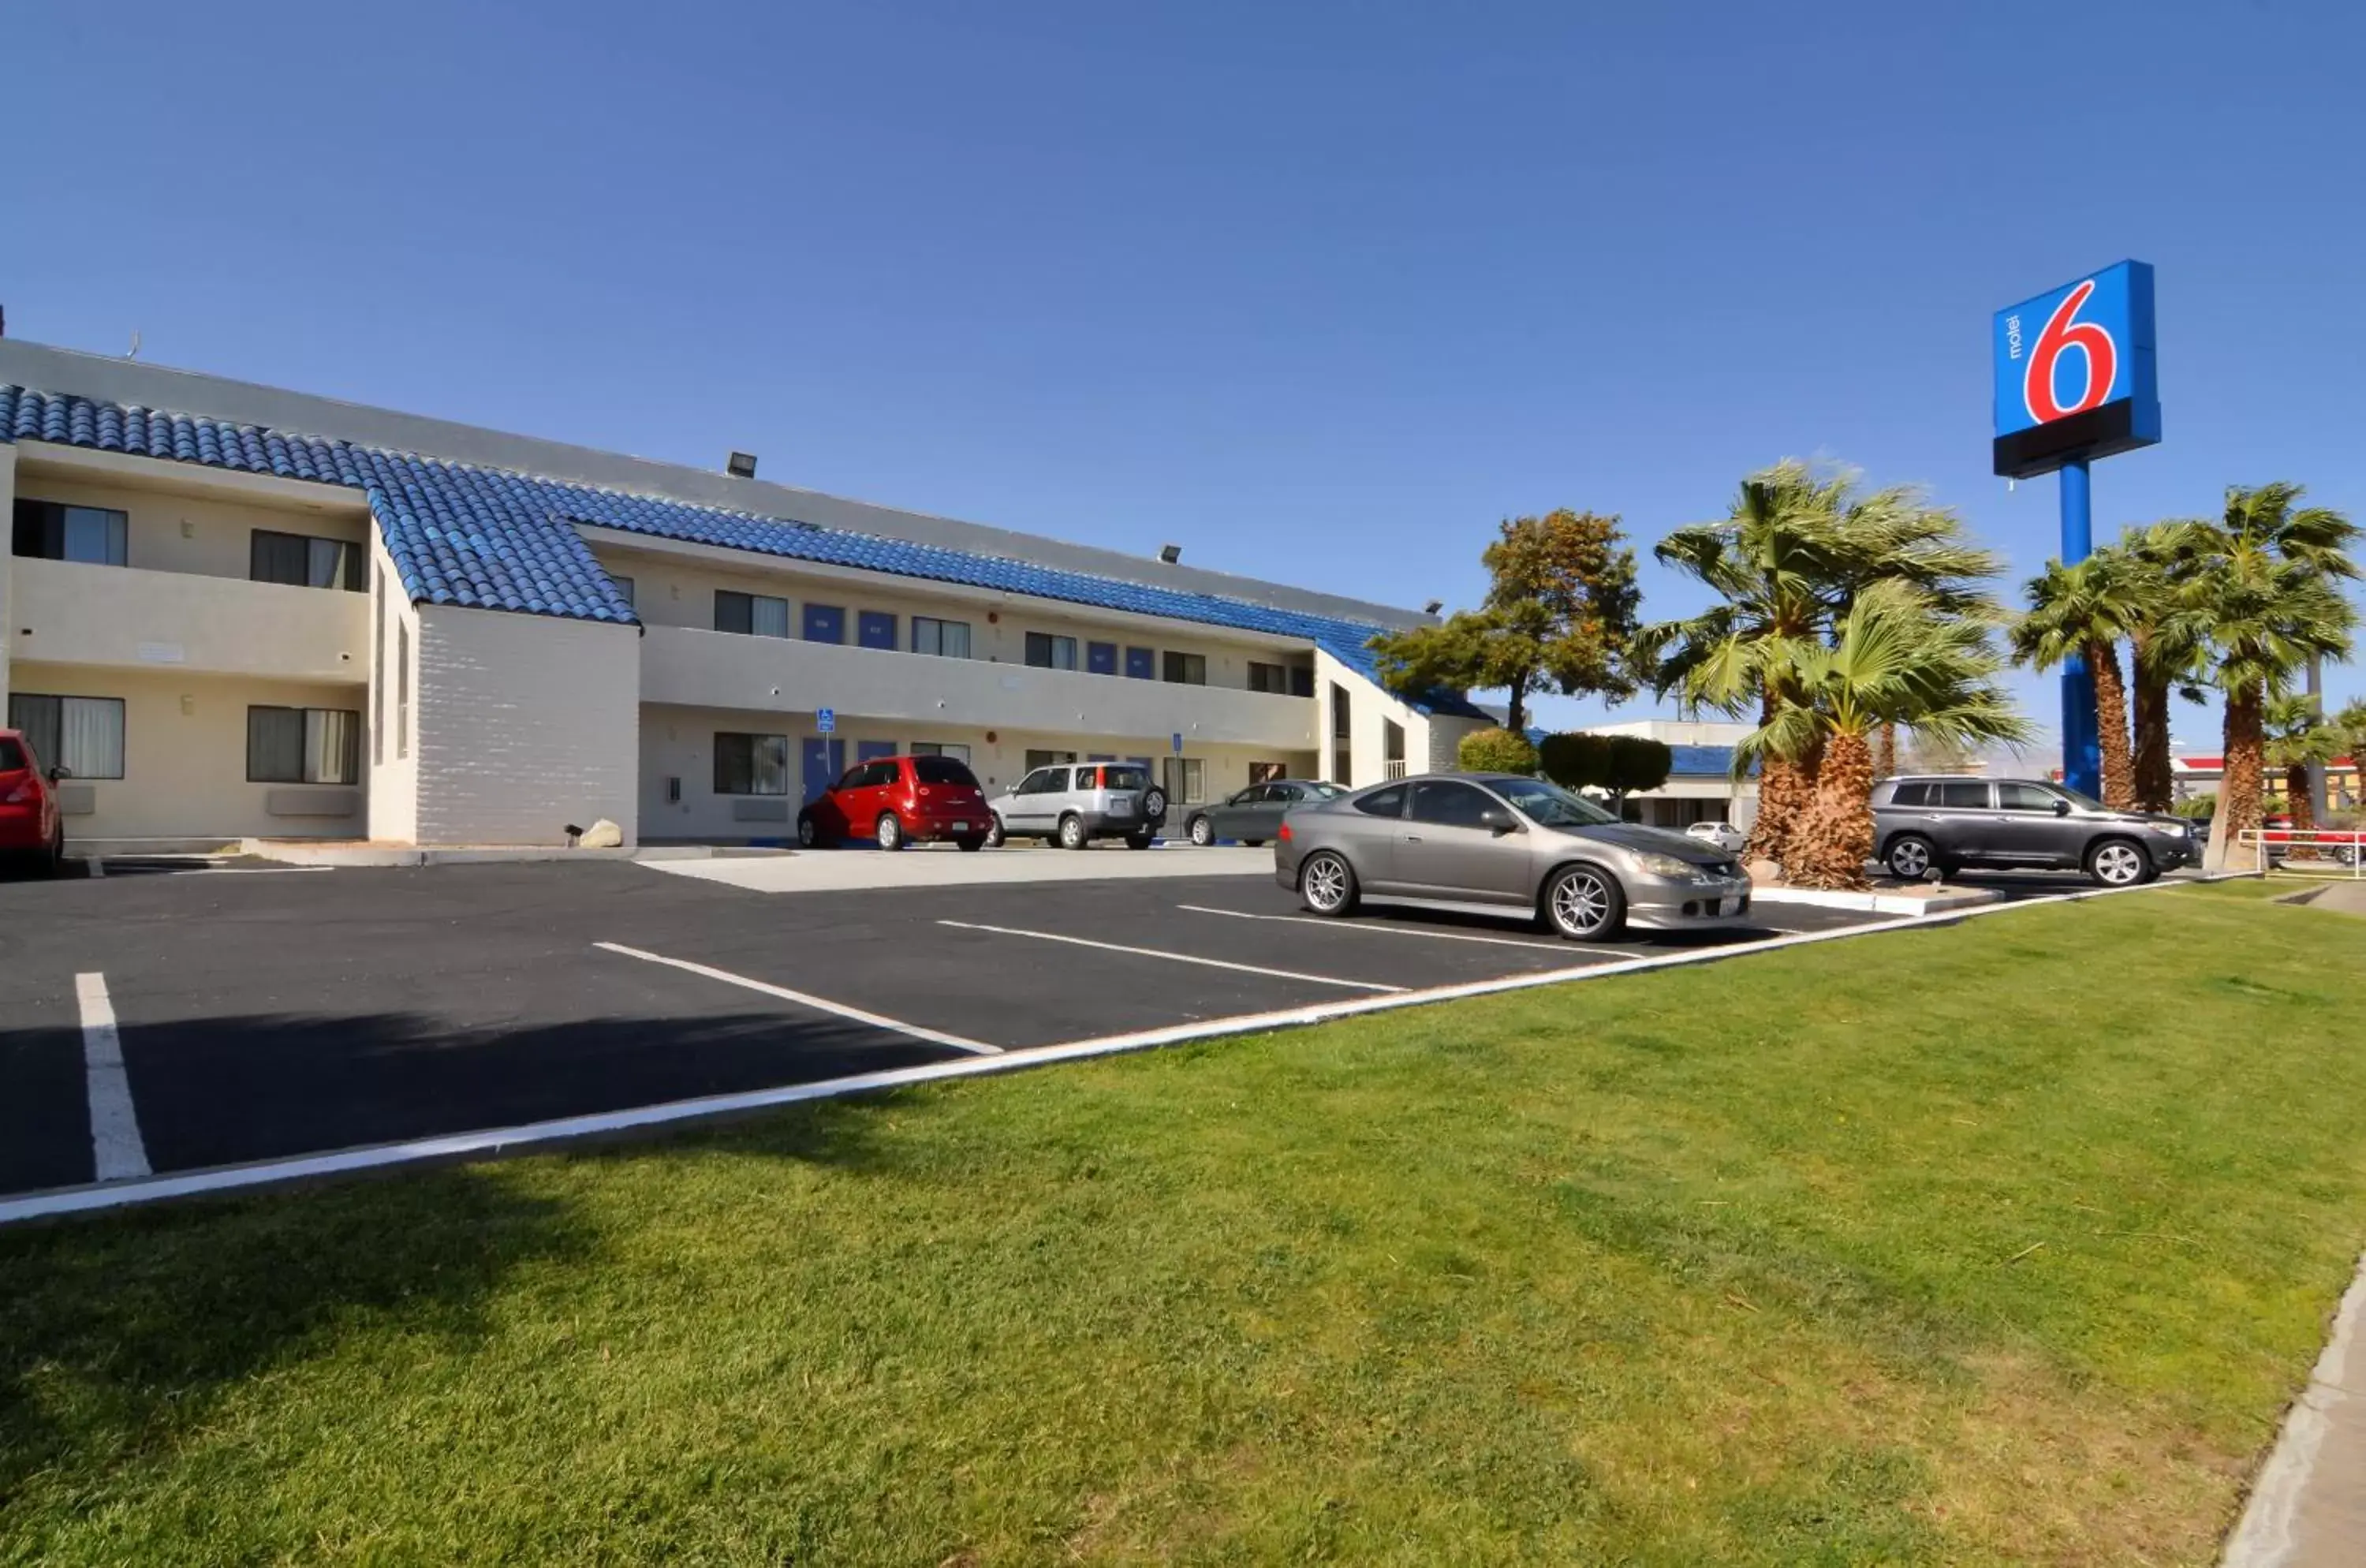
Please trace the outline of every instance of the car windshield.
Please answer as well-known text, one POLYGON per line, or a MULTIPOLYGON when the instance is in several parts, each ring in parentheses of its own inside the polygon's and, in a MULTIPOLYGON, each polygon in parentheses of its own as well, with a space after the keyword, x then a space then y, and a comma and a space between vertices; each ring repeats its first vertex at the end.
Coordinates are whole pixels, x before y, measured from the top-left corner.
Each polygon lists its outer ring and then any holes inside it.
POLYGON ((1333 784, 1321 782, 1309 782, 1301 785, 1305 798, 1325 800, 1338 797, 1347 793, 1344 787, 1333 784))
POLYGON ((911 759, 917 781, 923 784, 978 788, 976 778, 964 764, 955 759, 925 754, 911 759))
POLYGON ((1540 779, 1490 780, 1487 784, 1534 821, 1544 827, 1599 826, 1616 823, 1620 819, 1608 811, 1540 779))
POLYGON ((2082 808, 2100 811, 2108 809, 2101 801, 2063 784, 2054 784, 2045 786, 2053 793, 2065 796, 2082 808))

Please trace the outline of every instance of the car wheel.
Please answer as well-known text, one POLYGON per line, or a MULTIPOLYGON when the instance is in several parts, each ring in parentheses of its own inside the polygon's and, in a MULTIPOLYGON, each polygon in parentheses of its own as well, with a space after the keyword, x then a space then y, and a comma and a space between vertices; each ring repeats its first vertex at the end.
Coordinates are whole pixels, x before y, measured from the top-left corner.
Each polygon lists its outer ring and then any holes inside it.
POLYGON ((1192 818, 1189 825, 1189 837, 1193 845, 1205 848, 1213 844, 1215 836, 1211 821, 1204 816, 1192 818))
POLYGON ((1000 848, 1006 841, 1006 834, 1003 823, 998 815, 992 818, 983 841, 986 847, 1000 848))
POLYGON ((1128 849, 1138 851, 1147 850, 1152 847, 1154 835, 1146 830, 1128 835, 1124 840, 1128 849))
POLYGON ((964 836, 955 840, 960 851, 966 852, 974 852, 979 851, 986 846, 986 840, 983 836, 964 836))
POLYGON ((1540 900, 1547 920, 1557 934, 1580 942, 1613 940, 1623 929, 1625 915, 1624 890, 1614 875, 1591 864, 1582 863, 1562 868, 1549 880, 1540 900))
POLYGON ((1140 806, 1144 816, 1155 823, 1163 819, 1166 813, 1168 800, 1163 790, 1155 785, 1144 793, 1140 806))
POLYGON ((1343 856, 1325 850, 1309 857, 1300 870, 1300 891, 1304 906, 1320 916, 1343 917, 1353 913, 1358 901, 1359 892, 1355 874, 1343 856))
POLYGON ((1906 881, 1920 881, 1926 877, 1936 862, 1935 849, 1930 840, 1915 834, 1901 834, 1890 843, 1884 861, 1891 874, 1906 881))
POLYGON ((879 818, 875 825, 875 840, 880 850, 887 852, 899 851, 905 847, 906 838, 900 820, 893 812, 884 812, 879 818))
POLYGON ((1079 816, 1072 813, 1063 817, 1058 823, 1057 840, 1061 848, 1073 851, 1081 851, 1088 846, 1089 839, 1084 823, 1079 816))
POLYGON ((64 842, 62 827, 53 832, 44 863, 44 875, 54 879, 62 874, 64 859, 64 842))
POLYGON ((2092 846, 2087 857, 2085 869, 2088 875, 2100 885, 2110 887, 2122 887, 2136 886, 2146 880, 2147 858, 2140 846, 2123 839, 2106 839, 2092 846))
POLYGON ((797 838, 801 848, 813 849, 819 847, 820 840, 817 826, 809 815, 800 815, 797 824, 797 838))

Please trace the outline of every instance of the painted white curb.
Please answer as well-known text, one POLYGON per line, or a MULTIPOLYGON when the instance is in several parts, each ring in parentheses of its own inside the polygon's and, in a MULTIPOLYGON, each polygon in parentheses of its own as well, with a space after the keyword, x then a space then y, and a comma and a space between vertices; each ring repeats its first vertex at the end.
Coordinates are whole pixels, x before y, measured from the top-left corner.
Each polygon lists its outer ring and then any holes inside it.
MULTIPOLYGON (((2163 882, 2131 888, 2090 890, 1732 944, 1177 1025, 790 1086, 263 1162, 63 1189, 0 1200, 0 1225, 369 1170, 514 1151, 644 1129, 722 1118, 780 1106, 1122 1054, 1200 1040, 1281 1030, 1438 1002, 1718 962, 1799 946, 1942 925, 2010 910, 2149 892, 2180 885, 2163 882)), ((2260 874, 2244 871, 2199 880, 2250 879, 2260 874)))
POLYGON ((1954 888, 1933 895, 1839 891, 1761 886, 1752 888, 1752 903, 1800 905, 1864 912, 1902 915, 1935 914, 2004 901, 2004 894, 1997 889, 1973 886, 1954 888))

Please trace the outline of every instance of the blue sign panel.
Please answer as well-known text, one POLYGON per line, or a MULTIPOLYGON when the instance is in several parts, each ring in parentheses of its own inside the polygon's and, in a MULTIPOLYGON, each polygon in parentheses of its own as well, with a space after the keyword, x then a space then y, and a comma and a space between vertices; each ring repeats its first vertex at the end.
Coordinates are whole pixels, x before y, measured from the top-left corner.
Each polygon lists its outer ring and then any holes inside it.
POLYGON ((818 709, 817 715, 817 729, 823 735, 833 734, 835 728, 835 715, 834 708, 825 706, 818 709))
POLYGON ((1174 732, 1171 739, 1172 753, 1177 756, 1182 755, 1184 747, 1184 738, 1181 732, 1174 732))
POLYGON ((2127 260, 1997 312, 1992 324, 1994 468, 1998 474, 2020 479, 2049 471, 2072 461, 2112 455, 2158 442, 2160 436, 2155 344, 2153 270, 2149 265, 2127 260))

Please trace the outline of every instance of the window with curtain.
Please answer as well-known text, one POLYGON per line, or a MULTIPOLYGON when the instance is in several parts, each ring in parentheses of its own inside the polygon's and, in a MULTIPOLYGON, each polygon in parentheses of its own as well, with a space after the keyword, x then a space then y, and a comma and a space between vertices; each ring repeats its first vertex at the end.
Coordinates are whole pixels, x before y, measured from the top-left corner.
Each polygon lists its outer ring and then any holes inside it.
POLYGON ((714 739, 714 794, 724 795, 785 795, 788 792, 788 741, 785 736, 717 732, 714 739))
POLYGON ((21 556, 84 563, 120 566, 127 564, 128 516, 125 512, 19 498, 12 507, 13 553, 21 556))
POLYGON ((1073 671, 1078 667, 1078 646, 1076 637, 1030 632, 1025 637, 1025 663, 1033 667, 1073 671))
POLYGON ((786 639, 790 635, 789 603, 785 598, 749 594, 729 591, 716 591, 715 597, 715 629, 718 631, 786 639))
POLYGON ((1203 655, 1168 650, 1164 655, 1164 681, 1173 683, 1206 684, 1206 660, 1203 655))
POLYGON ((248 707, 248 782, 349 785, 359 782, 359 714, 352 711, 256 705, 248 707))
POLYGON ((971 657, 971 626, 967 623, 916 615, 911 618, 911 645, 913 652, 964 659, 971 657))
POLYGON ((360 591, 363 587, 363 549, 358 544, 340 540, 254 528, 251 534, 250 580, 291 585, 360 591))
POLYGON ((8 727, 22 731, 44 767, 62 767, 77 779, 121 779, 124 775, 124 700, 18 693, 8 698, 8 727))

